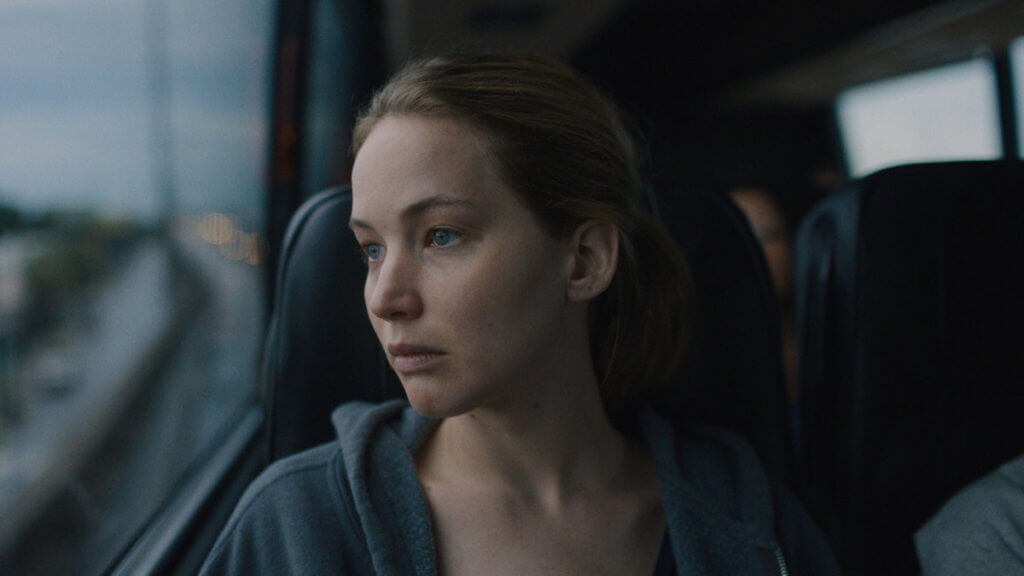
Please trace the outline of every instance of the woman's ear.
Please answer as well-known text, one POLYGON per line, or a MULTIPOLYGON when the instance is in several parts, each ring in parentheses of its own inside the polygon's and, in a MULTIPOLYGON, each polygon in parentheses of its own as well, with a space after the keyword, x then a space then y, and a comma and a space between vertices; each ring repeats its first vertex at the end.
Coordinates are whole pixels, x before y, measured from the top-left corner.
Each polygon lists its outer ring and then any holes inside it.
POLYGON ((606 221, 590 220, 578 225, 572 236, 573 263, 568 284, 568 299, 572 302, 586 302, 598 296, 608 288, 616 272, 618 259, 619 235, 617 227, 606 221))

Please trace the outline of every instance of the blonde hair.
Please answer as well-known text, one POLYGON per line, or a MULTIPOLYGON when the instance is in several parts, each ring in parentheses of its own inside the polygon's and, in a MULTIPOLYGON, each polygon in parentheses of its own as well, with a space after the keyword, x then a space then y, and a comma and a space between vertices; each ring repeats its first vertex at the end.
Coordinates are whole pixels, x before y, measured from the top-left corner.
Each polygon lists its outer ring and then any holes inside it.
POLYGON ((489 136, 489 152, 505 182, 515 189, 552 235, 565 237, 584 221, 595 219, 612 223, 620 233, 618 269, 608 290, 590 303, 589 320, 590 348, 606 406, 611 410, 624 401, 646 393, 670 380, 688 347, 693 291, 686 260, 668 232, 642 208, 638 150, 616 106, 586 79, 561 63, 532 54, 456 54, 413 62, 393 76, 358 116, 353 135, 353 149, 356 154, 379 120, 392 113, 459 118, 472 124, 489 136))

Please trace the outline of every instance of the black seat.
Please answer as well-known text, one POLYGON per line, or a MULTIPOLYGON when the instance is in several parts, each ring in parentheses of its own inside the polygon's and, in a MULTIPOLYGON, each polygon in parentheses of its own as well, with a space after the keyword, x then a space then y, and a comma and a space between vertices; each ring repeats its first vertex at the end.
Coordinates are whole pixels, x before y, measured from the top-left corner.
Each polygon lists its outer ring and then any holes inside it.
POLYGON ((789 432, 779 312, 763 251, 745 216, 724 193, 709 187, 658 181, 648 189, 653 212, 666 226, 686 254, 693 278, 696 298, 694 353, 691 364, 678 375, 679 380, 690 380, 697 394, 692 397, 676 392, 689 386, 670 387, 651 403, 675 421, 699 422, 720 426, 739 432, 753 445, 769 471, 778 479, 789 478, 793 444, 789 432))
POLYGON ((799 342, 802 432, 810 508, 831 538, 840 560, 854 574, 917 574, 911 538, 914 530, 960 487, 1024 450, 1024 359, 1021 329, 1024 313, 1024 165, 1015 161, 949 163, 898 167, 863 178, 818 205, 800 227, 796 241, 796 311, 799 342))
POLYGON ((404 395, 398 379, 391 370, 369 322, 363 302, 363 285, 366 272, 359 254, 359 246, 348 226, 351 208, 351 192, 346 186, 320 193, 304 202, 293 216, 284 237, 277 275, 274 308, 267 337, 262 375, 269 437, 269 456, 271 461, 330 440, 335 437, 329 416, 334 407, 351 400, 382 401, 404 395))
MULTIPOLYGON (((334 438, 328 415, 336 405, 355 398, 376 401, 403 396, 401 386, 387 364, 367 318, 362 295, 365 272, 358 254, 358 247, 347 226, 351 204, 350 193, 346 187, 324 192, 307 201, 294 216, 284 239, 278 274, 276 300, 267 343, 263 374, 268 410, 270 458, 275 459, 334 438)), ((679 378, 693 378, 704 385, 696 400, 668 390, 653 403, 670 416, 695 418, 737 429, 753 442, 771 470, 781 472, 787 448, 779 329, 767 269, 758 245, 741 213, 725 197, 710 192, 665 186, 653 203, 655 210, 665 219, 690 258, 696 282, 699 313, 697 342, 701 343, 697 363, 679 378)))

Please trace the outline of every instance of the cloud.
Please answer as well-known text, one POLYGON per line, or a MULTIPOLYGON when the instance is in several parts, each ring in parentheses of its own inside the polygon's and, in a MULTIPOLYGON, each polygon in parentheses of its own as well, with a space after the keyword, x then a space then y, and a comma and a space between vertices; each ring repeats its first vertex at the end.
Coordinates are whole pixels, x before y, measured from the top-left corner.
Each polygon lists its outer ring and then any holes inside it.
POLYGON ((77 206, 90 205, 103 209, 134 212, 143 217, 149 216, 153 206, 150 179, 151 166, 145 127, 145 110, 137 106, 66 114, 56 114, 42 110, 21 113, 6 121, 0 133, 0 146, 5 152, 0 158, 0 185, 6 192, 20 196, 20 205, 37 209, 53 206, 77 206))
MULTIPOLYGON (((58 205, 88 205, 147 218, 156 211, 151 115, 147 72, 146 10, 149 0, 4 0, 0 5, 0 150, 0 191, 21 196, 19 203, 37 208, 58 205)), ((273 34, 271 1, 177 1, 160 4, 166 8, 172 108, 170 118, 174 144, 174 164, 183 208, 216 203, 262 210, 262 178, 267 130, 269 83, 269 46, 273 34)))

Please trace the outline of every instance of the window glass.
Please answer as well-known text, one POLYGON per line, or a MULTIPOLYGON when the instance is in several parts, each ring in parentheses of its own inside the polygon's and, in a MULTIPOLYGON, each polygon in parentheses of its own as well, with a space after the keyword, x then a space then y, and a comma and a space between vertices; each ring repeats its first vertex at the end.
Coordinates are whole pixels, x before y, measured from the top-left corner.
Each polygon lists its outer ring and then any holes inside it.
POLYGON ((1017 137, 1019 154, 1024 156, 1024 36, 1013 41, 1009 47, 1010 68, 1012 76, 1017 137))
POLYGON ((0 519, 0 574, 98 574, 111 564, 204 451, 255 394, 258 352, 263 329, 264 193, 273 3, 269 0, 93 0, 14 0, 0 3, 0 257, 0 519))
POLYGON ((989 59, 980 58, 973 60, 853 88, 842 93, 837 100, 837 115, 848 166, 852 176, 857 177, 889 166, 912 162, 999 158, 1001 151, 997 89, 994 67, 989 59))

